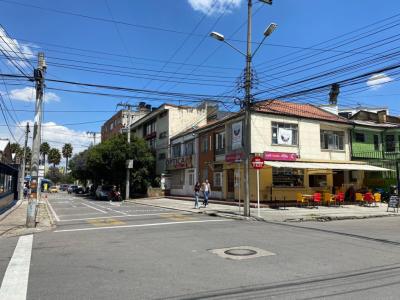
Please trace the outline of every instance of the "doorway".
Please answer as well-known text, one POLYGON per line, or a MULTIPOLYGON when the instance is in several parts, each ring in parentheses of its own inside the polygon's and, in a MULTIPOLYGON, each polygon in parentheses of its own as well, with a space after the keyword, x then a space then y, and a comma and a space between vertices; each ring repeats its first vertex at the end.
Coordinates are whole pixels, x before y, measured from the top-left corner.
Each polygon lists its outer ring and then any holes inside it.
POLYGON ((234 170, 232 169, 228 169, 227 172, 227 198, 232 199, 234 199, 234 170))

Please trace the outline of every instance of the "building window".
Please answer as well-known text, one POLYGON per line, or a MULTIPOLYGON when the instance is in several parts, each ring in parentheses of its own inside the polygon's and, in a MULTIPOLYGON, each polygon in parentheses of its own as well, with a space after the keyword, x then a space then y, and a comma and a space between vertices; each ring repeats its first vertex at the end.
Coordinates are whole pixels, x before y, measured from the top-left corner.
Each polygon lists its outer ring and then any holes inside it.
POLYGON ((215 149, 216 153, 221 154, 219 153, 224 153, 225 147, 225 132, 218 132, 220 133, 216 133, 215 138, 215 149))
POLYGON ((395 150, 395 136, 393 135, 386 135, 385 137, 386 151, 389 152, 394 152, 395 150))
POLYGON ((162 131, 159 135, 159 139, 162 139, 167 137, 167 133, 165 130, 163 133, 162 131))
POLYGON ((159 153, 158 158, 159 160, 163 160, 166 159, 166 154, 164 153, 159 153))
POLYGON ((184 147, 185 155, 189 156, 194 154, 194 142, 192 139, 191 141, 185 142, 184 147))
POLYGON ((156 146, 156 138, 151 138, 153 139, 150 139, 146 142, 148 142, 148 145, 151 150, 155 150, 156 146))
POLYGON ((188 185, 190 186, 194 186, 194 172, 193 170, 189 170, 188 173, 188 185))
POLYGON ((365 141, 365 137, 364 133, 355 133, 355 140, 356 142, 360 142, 364 143, 365 141))
POLYGON ((202 180, 205 181, 207 178, 208 180, 208 168, 207 167, 203 169, 203 176, 202 180))
POLYGON ((201 138, 201 152, 208 152, 209 147, 208 138, 209 137, 205 136, 201 138))
POLYGON ((298 143, 298 125, 296 124, 280 123, 272 122, 272 144, 277 145, 297 145, 298 143))
POLYGON ((145 126, 145 136, 147 136, 155 132, 156 130, 156 123, 153 121, 148 123, 145 126))
POLYGON ((378 135, 374 135, 373 137, 374 143, 374 149, 375 151, 379 151, 380 150, 379 143, 379 137, 378 135))
POLYGON ((321 130, 320 138, 321 140, 321 149, 334 150, 344 150, 344 133, 342 132, 321 130))
POLYGON ((327 176, 325 175, 309 175, 309 186, 312 187, 326 187, 327 185, 327 176))
POLYGON ((174 145, 173 144, 172 151, 172 156, 173 158, 180 157, 181 155, 181 144, 179 143, 174 145))
POLYGON ((304 185, 304 173, 302 169, 282 168, 273 168, 273 186, 294 187, 303 187, 304 185))
POLYGON ((213 181, 214 187, 222 187, 222 172, 215 172, 214 175, 213 181))

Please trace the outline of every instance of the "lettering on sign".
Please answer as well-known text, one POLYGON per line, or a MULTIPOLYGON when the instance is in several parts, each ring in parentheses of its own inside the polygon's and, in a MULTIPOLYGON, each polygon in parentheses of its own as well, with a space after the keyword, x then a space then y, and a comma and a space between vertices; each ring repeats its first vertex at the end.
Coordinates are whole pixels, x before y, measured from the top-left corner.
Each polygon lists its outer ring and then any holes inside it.
POLYGON ((389 211, 389 208, 393 208, 394 210, 395 212, 397 208, 397 212, 398 212, 399 206, 399 197, 397 196, 391 196, 388 203, 387 211, 389 211))
POLYGON ((296 153, 275 152, 266 151, 265 151, 263 155, 264 160, 273 161, 296 161, 298 157, 296 153))
POLYGON ((184 157, 180 157, 168 159, 166 161, 166 168, 170 170, 181 169, 191 168, 193 167, 192 160, 192 156, 186 156, 184 157))

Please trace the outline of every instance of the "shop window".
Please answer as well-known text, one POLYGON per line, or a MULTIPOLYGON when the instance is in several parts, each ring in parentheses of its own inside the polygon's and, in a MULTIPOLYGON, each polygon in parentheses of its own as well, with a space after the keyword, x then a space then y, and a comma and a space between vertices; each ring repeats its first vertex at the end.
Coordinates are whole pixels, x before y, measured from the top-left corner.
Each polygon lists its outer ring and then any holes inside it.
POLYGON ((374 135, 373 137, 374 141, 374 149, 375 151, 379 151, 380 150, 379 143, 379 137, 378 135, 374 135))
POLYGON ((302 169, 282 168, 273 168, 273 186, 292 187, 303 187, 304 185, 304 173, 302 169))
POLYGON ((298 125, 296 124, 280 123, 273 122, 272 125, 272 144, 277 145, 297 145, 298 143, 298 125))
POLYGON ((327 176, 325 175, 309 175, 309 186, 312 187, 326 187, 327 185, 327 176))
POLYGON ((215 172, 214 175, 213 182, 215 187, 222 187, 222 172, 215 172))
POLYGON ((385 138, 386 151, 389 152, 394 152, 395 150, 395 136, 393 135, 386 135, 385 138))
POLYGON ((335 131, 331 131, 321 130, 320 136, 321 142, 321 149, 332 150, 344 150, 344 132, 335 131))
POLYGON ((364 143, 365 141, 365 137, 364 133, 355 133, 355 141, 358 142, 364 143))
POLYGON ((181 144, 179 143, 174 145, 173 144, 172 151, 172 157, 175 158, 180 157, 181 155, 181 144))
POLYGON ((183 187, 184 183, 185 176, 184 171, 185 170, 178 170, 180 171, 173 172, 171 178, 171 187, 176 189, 180 189, 183 187))

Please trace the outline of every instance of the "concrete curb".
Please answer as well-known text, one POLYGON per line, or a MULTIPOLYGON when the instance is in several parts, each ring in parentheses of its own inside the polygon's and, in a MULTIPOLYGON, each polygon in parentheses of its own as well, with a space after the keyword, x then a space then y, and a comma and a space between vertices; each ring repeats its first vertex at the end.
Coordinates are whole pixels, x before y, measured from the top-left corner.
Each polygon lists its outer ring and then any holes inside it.
POLYGON ((0 215, 0 221, 2 221, 4 219, 11 213, 15 210, 22 204, 23 200, 18 200, 18 201, 14 203, 16 204, 9 206, 11 207, 7 209, 4 213, 0 215))
POLYGON ((48 200, 46 197, 44 203, 45 203, 46 211, 49 217, 50 221, 50 223, 52 227, 56 225, 55 220, 54 222, 54 217, 49 208, 48 200))

